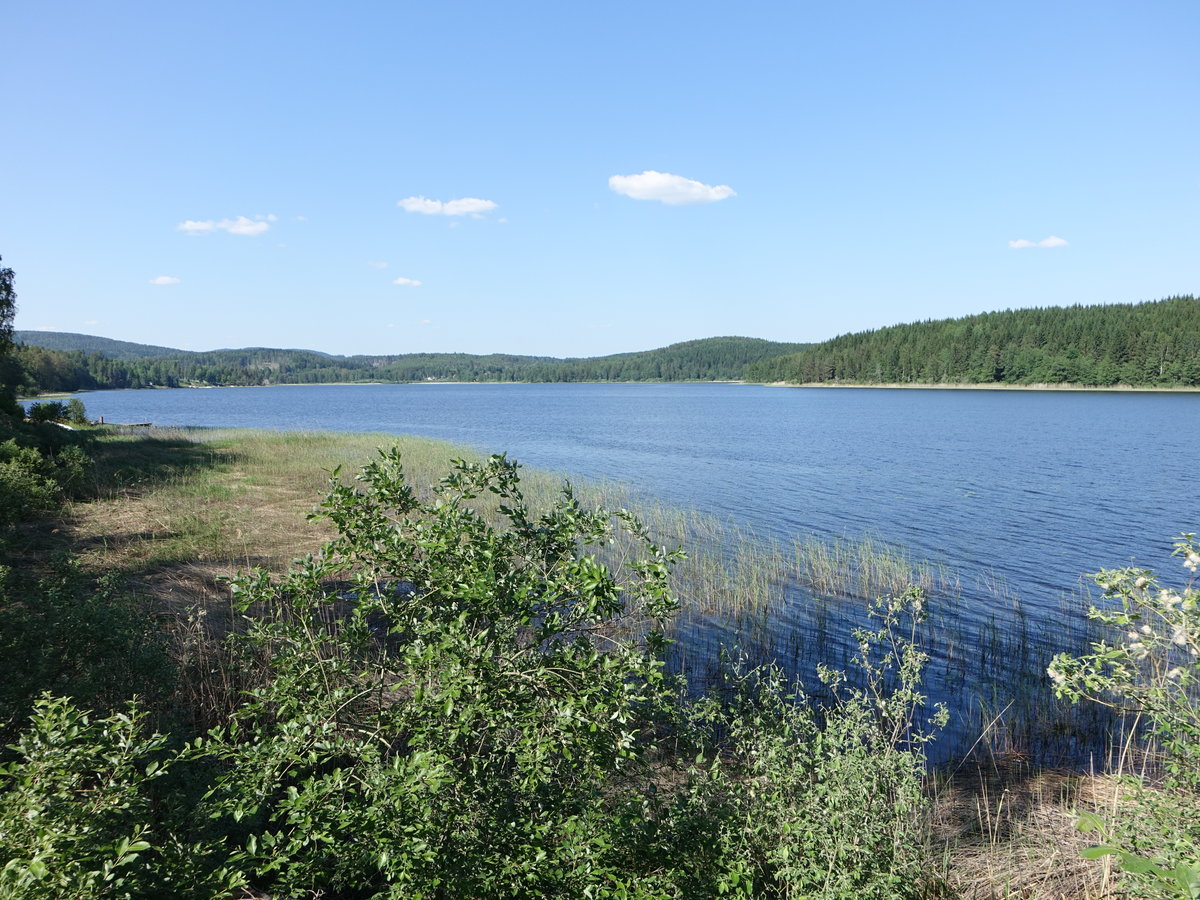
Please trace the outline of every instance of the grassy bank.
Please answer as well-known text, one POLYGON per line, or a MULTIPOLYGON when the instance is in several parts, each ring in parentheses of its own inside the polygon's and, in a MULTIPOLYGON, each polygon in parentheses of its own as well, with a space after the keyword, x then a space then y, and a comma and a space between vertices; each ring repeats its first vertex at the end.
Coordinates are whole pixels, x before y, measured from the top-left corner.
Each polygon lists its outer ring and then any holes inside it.
MULTIPOLYGON (((673 668, 690 676, 697 694, 702 687, 716 688, 717 706, 702 714, 721 718, 655 721, 656 734, 642 732, 636 743, 647 742, 644 754, 604 773, 590 802, 601 803, 614 818, 602 824, 583 818, 568 819, 592 836, 585 840, 555 823, 555 838, 524 836, 545 846, 530 856, 528 877, 545 878, 549 864, 538 861, 537 852, 563 853, 565 847, 592 859, 610 867, 610 878, 619 881, 626 870, 642 872, 638 880, 602 896, 707 896, 713 893, 749 896, 757 892, 788 897, 787 884, 812 884, 813 872, 786 856, 787 847, 799 847, 827 868, 822 876, 828 891, 811 890, 814 896, 1106 897, 1112 879, 1103 866, 1081 858, 1078 853, 1091 839, 1073 829, 1074 810, 1091 808, 1111 820, 1120 806, 1119 791, 1112 777, 1042 769, 1028 758, 1028 731, 1009 723, 1028 720, 1027 712, 988 707, 982 697, 972 715, 960 718, 960 728, 975 726, 979 743, 948 765, 910 782, 905 767, 924 757, 890 757, 890 745, 876 743, 870 715, 840 738, 826 727, 824 739, 838 747, 818 771, 794 755, 811 741, 819 725, 772 706, 771 691, 749 675, 748 665, 785 657, 794 671, 815 672, 818 661, 851 669, 860 641, 851 630, 871 625, 864 597, 918 595, 935 610, 925 624, 907 622, 915 638, 924 638, 921 629, 948 635, 960 648, 957 656, 948 651, 935 660, 944 680, 965 682, 979 674, 974 666, 993 667, 989 677, 1000 678, 1013 670, 1005 668, 1038 636, 995 627, 986 635, 991 644, 983 660, 974 659, 980 633, 954 630, 965 627, 954 615, 961 575, 915 561, 876 540, 825 542, 805 538, 786 545, 764 541, 697 513, 641 503, 620 485, 587 484, 576 487, 580 507, 636 508, 654 545, 685 545, 690 556, 676 565, 669 586, 679 598, 679 609, 666 627, 675 640, 669 658, 673 668), (665 860, 673 855, 719 873, 705 886, 684 883, 665 860), (673 844, 702 823, 719 823, 725 831, 704 833, 723 849, 718 860, 703 848, 673 844), (847 831, 829 831, 815 820, 845 809, 861 810, 864 816, 847 831), (732 667, 715 653, 713 634, 743 657, 741 667, 732 667), (629 797, 641 812, 610 803, 625 790, 630 776, 641 785, 629 797), (893 782, 878 781, 882 761, 899 766, 893 782), (810 793, 814 784, 839 785, 846 795, 810 793), (637 856, 635 844, 653 849, 651 856, 637 856), (890 845, 886 857, 864 862, 890 845), (604 842, 615 840, 623 848, 617 853, 604 842), (887 882, 905 872, 906 884, 887 882), (794 614, 798 601, 806 607, 804 616, 794 614), (655 785, 655 794, 646 795, 645 783, 655 785), (655 834, 636 831, 654 824, 655 834), (854 869, 865 865, 875 870, 863 873, 854 869), (610 829, 617 820, 624 823, 617 832, 610 829), (701 740, 691 732, 712 733, 701 740), (688 764, 698 745, 696 764, 688 764), (871 802, 872 790, 883 792, 871 802)), ((255 601, 249 606, 235 604, 228 579, 255 566, 282 574, 294 559, 313 553, 336 534, 328 521, 304 518, 328 491, 330 471, 341 465, 343 484, 383 446, 398 445, 409 485, 415 487, 415 503, 435 500, 428 487, 445 474, 449 457, 472 455, 432 440, 376 435, 297 434, 211 430, 156 430, 135 435, 106 433, 91 447, 96 463, 86 498, 69 503, 52 539, 74 550, 85 578, 97 582, 117 576, 132 588, 133 599, 120 601, 130 616, 157 622, 174 675, 166 705, 176 711, 157 722, 192 735, 245 715, 248 695, 273 705, 272 722, 280 716, 280 704, 314 687, 298 669, 314 659, 329 663, 317 673, 323 680, 346 664, 351 651, 340 641, 341 618, 305 620, 305 610, 292 602, 305 586, 315 587, 321 579, 295 576, 283 591, 244 579, 239 590, 255 601), (224 640, 238 630, 248 634, 253 652, 250 658, 224 640)), ((331 858, 312 857, 302 841, 279 851, 253 850, 241 871, 260 871, 248 883, 267 884, 272 865, 288 865, 299 883, 314 885, 338 868, 331 858)), ((353 795, 357 788, 331 779, 347 762, 350 745, 338 744, 342 749, 291 786, 317 805, 308 815, 324 816, 337 797, 353 795), (335 784, 342 785, 321 802, 319 793, 303 793, 335 784)), ((438 661, 438 676, 405 687, 411 671, 387 669, 379 688, 393 696, 373 714, 386 717, 426 690, 433 692, 449 678, 446 660, 438 661)), ((629 640, 630 664, 642 665, 637 654, 643 634, 653 629, 653 605, 596 632, 600 641, 629 640)), ((531 518, 554 511, 562 479, 552 474, 522 472, 522 483, 531 518)), ((647 541, 629 533, 609 545, 586 545, 611 572, 646 555, 647 541)), ((499 815, 511 805, 512 797, 498 796, 486 801, 500 806, 471 806, 483 802, 457 788, 444 798, 446 816, 499 815)), ((262 742, 236 745, 225 735, 223 748, 250 773, 268 763, 265 757, 244 757, 249 748, 284 748, 279 735, 264 730, 262 742)), ((430 792, 424 799, 405 793, 404 803, 430 803, 443 792, 433 784, 446 776, 431 769, 411 773, 391 788, 410 792, 417 783, 430 792)), ((852 686, 875 703, 895 703, 898 676, 893 669, 883 680, 872 682, 869 674, 852 686)), ((426 621, 429 609, 414 608, 408 630, 429 627, 431 636, 457 628, 457 618, 426 621)), ((490 522, 499 519, 502 498, 485 490, 467 504, 490 522)), ((427 584, 445 576, 457 585, 457 568, 480 565, 479 557, 456 555, 454 565, 428 575, 427 584)), ((912 693, 892 715, 909 718, 907 728, 926 715, 912 693)), ((566 857, 555 857, 556 885, 581 884, 591 875, 565 873, 566 857)), ((277 818, 264 832, 234 828, 236 842, 282 834, 277 818)), ((1025 700, 1029 707, 1058 708, 1048 693, 1033 686, 1025 700)), ((342 594, 325 597, 336 617, 350 615, 342 594)), ((413 532, 415 541, 432 541, 440 553, 448 550, 442 536, 433 541, 428 530, 413 532)), ((365 647, 372 644, 379 620, 363 619, 365 647)), ((830 722, 845 722, 836 711, 860 709, 852 704, 826 706, 830 722)), ((371 566, 358 557, 352 568, 335 570, 345 579, 371 566)), ((327 710, 330 721, 340 720, 351 694, 327 710)), ((471 761, 471 753, 449 756, 439 765, 457 766, 471 761)), ((338 896, 369 896, 350 889, 354 877, 346 875, 338 896)), ((242 727, 268 729, 270 721, 242 718, 242 727)), ((481 532, 478 538, 491 554, 503 547, 481 532)), ((541 541, 550 524, 529 529, 528 540, 541 541)), ((374 590, 388 600, 391 582, 376 579, 374 590)), ((354 519, 357 529, 383 527, 369 518, 354 519)), ((1083 727, 1060 717, 1051 719, 1053 728, 1083 727)), ((449 716, 454 704, 439 695, 437 709, 449 716)), ((250 809, 229 798, 226 811, 242 810, 235 822, 250 809)), ((518 628, 515 647, 528 652, 528 640, 518 628)), ((332 835, 350 825, 322 820, 332 835)), ((409 722, 404 732, 412 742, 421 725, 409 722)), ((366 769, 358 777, 382 777, 384 770, 366 769)), ((578 524, 558 518, 554 528, 574 528, 578 524)), ((369 648, 364 659, 372 666, 381 665, 369 648)), ((218 854, 228 835, 204 852, 218 854)), ((225 783, 224 789, 231 793, 250 785, 225 783)), ((384 530, 368 545, 383 547, 384 530)), ((478 754, 490 744, 486 739, 470 752, 478 754)), ((315 739, 311 752, 334 735, 315 739)), ((888 645, 899 654, 906 645, 902 642, 888 645)), ((428 822, 413 822, 412 829, 429 828, 428 822)), ((561 790, 564 776, 547 787, 561 790)), ((538 896, 533 889, 513 896, 538 896)), ((426 852, 407 844, 409 854, 426 852)), ((387 869, 376 859, 372 871, 387 869)), ((815 699, 830 704, 831 693, 815 699)), ((365 821, 355 820, 353 828, 365 827, 365 821)), ((569 741, 582 737, 571 730, 569 741)), ((208 876, 221 868, 214 862, 208 876)), ((381 718, 371 728, 385 727, 381 718)), ((1048 727, 1045 721, 1028 729, 1048 727)), ((626 715, 616 706, 613 715, 626 715)))

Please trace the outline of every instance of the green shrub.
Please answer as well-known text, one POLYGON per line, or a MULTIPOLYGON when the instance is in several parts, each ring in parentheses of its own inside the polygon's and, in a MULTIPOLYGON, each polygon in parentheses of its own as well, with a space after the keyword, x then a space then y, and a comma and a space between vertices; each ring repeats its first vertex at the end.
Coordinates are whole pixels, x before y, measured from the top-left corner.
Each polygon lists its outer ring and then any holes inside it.
POLYGON ((90 424, 84 403, 79 398, 73 398, 67 402, 65 409, 65 419, 74 426, 79 427, 85 426, 90 424))
POLYGON ((46 460, 36 449, 19 446, 13 438, 0 443, 0 532, 18 523, 53 510, 56 506, 59 494, 59 485, 45 474, 46 460))
POLYGON ((28 408, 26 414, 30 421, 44 423, 61 421, 67 418, 67 406, 60 401, 39 401, 31 404, 28 408))
POLYGON ((172 689, 172 669, 163 633, 144 607, 113 579, 88 580, 69 556, 57 555, 48 561, 48 572, 34 574, 0 568, 0 659, 21 661, 7 668, 0 685, 0 745, 7 743, 30 714, 33 702, 43 691, 73 696, 78 705, 103 713, 117 708, 136 694, 154 702, 164 699, 172 689))
POLYGON ((236 581, 235 594, 244 608, 261 610, 245 637, 249 653, 268 662, 262 681, 211 748, 229 767, 212 796, 213 808, 245 833, 245 862, 286 894, 325 889, 351 896, 576 896, 618 877, 610 795, 637 772, 646 747, 643 732, 667 699, 659 656, 662 622, 676 607, 666 583, 675 554, 653 544, 631 515, 583 510, 567 487, 551 512, 533 518, 520 492, 515 464, 496 456, 483 466, 459 461, 426 502, 404 480, 398 453, 390 452, 364 469, 358 489, 337 483, 323 509, 341 533, 321 554, 277 584, 260 573, 236 581), (632 554, 622 572, 614 574, 582 551, 615 540, 625 540, 632 554), (475 507, 481 498, 498 503, 504 528, 493 527, 475 507))
POLYGON ((279 583, 259 572, 233 584, 243 610, 255 612, 241 641, 247 661, 260 666, 260 685, 210 743, 224 770, 208 802, 241 844, 240 861, 266 889, 286 895, 330 890, 339 896, 570 897, 715 897, 724 895, 831 898, 916 896, 925 883, 920 846, 922 735, 913 732, 923 655, 896 630, 921 604, 916 595, 881 606, 882 630, 859 634, 865 687, 851 690, 839 673, 823 672, 832 701, 820 710, 787 692, 774 671, 745 673, 732 693, 695 703, 661 673, 662 624, 676 609, 667 581, 676 554, 656 545, 628 513, 583 510, 567 487, 553 510, 534 518, 522 499, 515 465, 498 456, 482 466, 459 462, 427 501, 408 485, 394 451, 367 467, 354 488, 336 482, 324 509, 341 536, 279 583), (590 551, 614 543, 625 565, 610 571, 590 551), (495 527, 478 509, 495 504, 504 525, 495 527))
POLYGON ((1184 534, 1175 544, 1175 552, 1191 575, 1183 588, 1163 586, 1151 570, 1132 568, 1102 571, 1094 576, 1108 605, 1090 610, 1090 616, 1115 633, 1115 640, 1093 644, 1089 653, 1077 658, 1063 653, 1055 658, 1049 670, 1058 694, 1076 701, 1086 699, 1121 709, 1149 723, 1149 734, 1161 764, 1163 783, 1152 787, 1131 779, 1131 802, 1119 822, 1106 827, 1092 819, 1085 820, 1086 828, 1102 832, 1106 842, 1093 850, 1092 856, 1115 854, 1139 889, 1172 897, 1200 897, 1200 738, 1200 594, 1194 576, 1200 565, 1200 547, 1194 534, 1184 534))
POLYGON ((778 670, 729 671, 721 693, 696 705, 692 714, 703 735, 701 754, 687 772, 686 789, 664 811, 656 833, 672 842, 658 848, 664 863, 672 860, 683 896, 826 898, 895 898, 927 896, 936 877, 923 850, 927 804, 922 791, 925 767, 924 746, 947 719, 940 706, 924 730, 914 729, 926 700, 918 688, 926 657, 914 644, 912 626, 921 613, 921 596, 915 591, 901 599, 877 603, 878 629, 857 631, 859 687, 849 688, 845 673, 820 669, 828 699, 819 705, 795 686, 790 694, 778 670))
POLYGON ((0 895, 9 900, 118 900, 168 897, 214 897, 226 894, 238 881, 225 869, 205 865, 210 851, 205 845, 182 846, 156 828, 155 783, 166 775, 173 759, 165 752, 166 738, 160 735, 145 736, 138 707, 95 720, 68 699, 46 695, 37 702, 32 725, 16 744, 17 760, 0 768, 0 858, 6 861, 0 872, 0 895))

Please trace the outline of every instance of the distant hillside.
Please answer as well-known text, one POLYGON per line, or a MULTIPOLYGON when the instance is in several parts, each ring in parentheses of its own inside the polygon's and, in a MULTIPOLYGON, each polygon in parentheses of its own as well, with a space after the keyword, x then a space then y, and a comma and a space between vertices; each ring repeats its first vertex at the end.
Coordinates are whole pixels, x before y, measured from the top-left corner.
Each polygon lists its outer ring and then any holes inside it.
POLYGON ((13 340, 18 343, 64 352, 79 351, 86 353, 97 353, 113 359, 135 359, 156 357, 185 355, 189 352, 173 348, 147 345, 76 333, 16 330, 13 335, 13 340))
POLYGON ((385 356, 332 356, 314 351, 256 348, 194 352, 155 348, 81 335, 64 335, 47 332, 22 332, 12 359, 18 371, 5 377, 25 392, 157 386, 222 385, 250 385, 292 383, 457 381, 485 382, 678 381, 739 380, 748 364, 801 349, 807 345, 740 337, 722 337, 689 341, 654 350, 585 359, 567 359, 499 354, 422 353, 385 356))
POLYGON ((1050 384, 1069 383, 1092 386, 1200 386, 1200 301, 1189 295, 1154 302, 1011 310, 951 319, 905 324, 838 337, 790 355, 760 361, 747 367, 746 380, 765 382, 873 384, 885 383, 1050 384))

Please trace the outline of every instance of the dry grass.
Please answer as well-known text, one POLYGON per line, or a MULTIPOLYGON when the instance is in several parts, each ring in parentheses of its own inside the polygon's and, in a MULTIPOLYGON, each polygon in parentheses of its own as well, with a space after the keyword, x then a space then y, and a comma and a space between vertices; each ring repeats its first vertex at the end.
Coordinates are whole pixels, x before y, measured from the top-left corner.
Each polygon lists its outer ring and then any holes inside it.
POLYGON ((963 900, 1014 900, 1034 897, 1043 900, 1101 900, 1123 896, 1109 862, 1086 860, 1079 854, 1094 842, 1094 835, 1082 834, 1075 826, 1079 811, 1091 811, 1110 819, 1119 805, 1122 788, 1113 776, 1034 768, 1018 758, 988 760, 947 778, 930 776, 930 788, 935 804, 930 836, 935 851, 941 849, 952 895, 963 900))
POLYGON ((332 534, 324 522, 306 518, 326 491, 331 472, 340 465, 350 476, 382 446, 398 443, 411 461, 414 479, 436 478, 449 458, 464 451, 439 442, 385 435, 347 435, 187 429, 157 429, 131 440, 117 435, 99 445, 99 467, 106 470, 96 499, 69 507, 65 523, 85 565, 99 570, 122 572, 176 609, 213 599, 217 580, 253 566, 281 572, 295 558, 314 551, 332 534), (178 450, 178 462, 165 462, 178 450))

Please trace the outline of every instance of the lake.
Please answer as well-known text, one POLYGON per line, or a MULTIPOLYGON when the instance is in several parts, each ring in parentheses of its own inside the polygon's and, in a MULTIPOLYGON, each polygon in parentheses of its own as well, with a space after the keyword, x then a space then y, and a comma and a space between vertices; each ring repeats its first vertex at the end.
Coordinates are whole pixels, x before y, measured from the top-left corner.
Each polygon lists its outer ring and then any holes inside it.
MULTIPOLYGON (((1182 531, 1200 531, 1200 510, 1192 483, 1200 440, 1200 394, 1174 393, 779 388, 728 384, 432 385, 341 385, 91 392, 82 396, 90 415, 114 422, 420 434, 464 444, 489 452, 505 451, 524 464, 594 479, 620 480, 648 496, 701 510, 781 541, 810 534, 825 538, 872 536, 959 573, 967 618, 1005 630, 1015 599, 1037 634, 1052 636, 1063 617, 1075 618, 1082 574, 1136 562, 1178 580, 1178 563, 1168 558, 1172 539, 1182 531)), ((978 631, 967 631, 959 642, 979 644, 978 631)))

